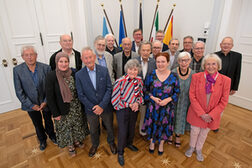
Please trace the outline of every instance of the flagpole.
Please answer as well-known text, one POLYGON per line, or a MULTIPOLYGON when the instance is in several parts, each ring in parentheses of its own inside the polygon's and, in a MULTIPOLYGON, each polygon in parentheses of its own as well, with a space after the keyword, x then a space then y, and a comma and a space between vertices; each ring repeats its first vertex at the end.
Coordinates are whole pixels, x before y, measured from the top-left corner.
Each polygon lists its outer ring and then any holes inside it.
POLYGON ((171 11, 165 26, 163 31, 165 32, 165 31, 167 27, 171 17, 173 13, 174 9, 176 5, 177 4, 173 4, 173 7, 171 11))
POLYGON ((125 33, 126 38, 127 37, 127 33, 126 26, 125 22, 123 9, 122 5, 122 1, 121 3, 122 0, 119 0, 120 4, 120 6, 122 13, 123 21, 125 33))
POLYGON ((139 30, 140 28, 143 34, 143 30, 142 19, 142 0, 140 0, 139 13, 139 30))
POLYGON ((159 1, 161 0, 157 0, 157 3, 155 11, 153 20, 150 33, 149 40, 150 42, 151 39, 152 31, 154 24, 156 16, 157 10, 159 5, 159 1))
MULTIPOLYGON (((109 20, 106 12, 104 6, 104 4, 101 4, 101 6, 103 9, 104 14, 108 22, 108 24, 110 28, 112 34, 114 35, 114 33, 109 20)), ((119 47, 119 46, 116 39, 115 40, 116 46, 119 47)))

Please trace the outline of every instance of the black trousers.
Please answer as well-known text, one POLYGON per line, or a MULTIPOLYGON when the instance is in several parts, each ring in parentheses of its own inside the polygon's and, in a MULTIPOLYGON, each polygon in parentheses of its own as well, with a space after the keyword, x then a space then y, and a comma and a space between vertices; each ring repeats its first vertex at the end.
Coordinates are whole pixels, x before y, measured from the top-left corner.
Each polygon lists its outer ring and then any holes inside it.
POLYGON ((100 117, 101 117, 104 124, 106 128, 107 132, 107 140, 108 144, 110 144, 114 143, 114 139, 113 124, 113 112, 110 110, 105 110, 100 116, 93 113, 94 114, 87 114, 87 117, 88 123, 90 127, 90 132, 92 144, 94 147, 98 147, 100 141, 99 141, 100 119, 99 121, 100 117))
POLYGON ((130 108, 126 108, 121 110, 116 111, 116 114, 118 126, 118 154, 121 155, 124 153, 124 148, 128 145, 132 145, 133 143, 134 136, 135 132, 135 128, 138 114, 138 112, 133 112, 130 108))
POLYGON ((43 110, 41 116, 41 112, 39 111, 28 111, 28 113, 32 121, 36 131, 37 136, 40 142, 41 143, 46 142, 47 137, 47 135, 52 139, 55 138, 56 138, 54 130, 54 124, 53 126, 52 116, 50 111, 45 111, 43 110), (44 121, 45 128, 43 125, 42 114, 43 115, 44 121), (46 135, 46 132, 48 134, 46 135))

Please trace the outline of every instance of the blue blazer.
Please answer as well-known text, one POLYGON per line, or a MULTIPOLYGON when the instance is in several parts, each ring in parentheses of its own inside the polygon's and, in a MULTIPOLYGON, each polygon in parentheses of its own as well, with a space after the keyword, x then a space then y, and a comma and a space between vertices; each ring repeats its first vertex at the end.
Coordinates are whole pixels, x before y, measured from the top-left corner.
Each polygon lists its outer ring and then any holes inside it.
MULTIPOLYGON (((46 102, 45 83, 45 78, 46 76, 51 70, 50 66, 39 62, 36 63, 37 69, 39 85, 37 89, 34 83, 30 74, 30 71, 26 63, 23 63, 13 68, 14 85, 16 94, 21 103, 21 106, 22 110, 27 111, 35 111, 31 108, 35 105, 39 105, 44 102, 46 102)), ((46 107, 45 110, 47 109, 48 110, 46 107)))
POLYGON ((99 105, 102 109, 103 108, 104 112, 108 110, 112 92, 112 86, 110 78, 108 71, 108 69, 99 65, 95 64, 96 68, 96 91, 95 88, 94 88, 88 73, 87 68, 87 67, 82 68, 81 70, 77 72, 75 76, 76 82, 76 87, 78 94, 78 96, 81 102, 85 107, 85 111, 87 114, 91 114, 95 115, 92 109, 95 105, 99 105))

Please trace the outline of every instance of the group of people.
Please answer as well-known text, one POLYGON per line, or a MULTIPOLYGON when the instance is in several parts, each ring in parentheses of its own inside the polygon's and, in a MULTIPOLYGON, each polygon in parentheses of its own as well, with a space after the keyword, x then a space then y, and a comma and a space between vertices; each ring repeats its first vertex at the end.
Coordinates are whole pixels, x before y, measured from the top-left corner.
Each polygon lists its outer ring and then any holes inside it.
POLYGON ((194 42, 192 36, 186 36, 183 40, 184 49, 178 52, 179 40, 175 38, 171 39, 168 45, 162 43, 164 36, 163 31, 157 31, 156 38, 152 43, 143 39, 141 29, 135 29, 133 33, 134 41, 127 37, 122 40, 122 50, 114 46, 115 37, 110 33, 104 37, 99 35, 94 39, 94 50, 89 47, 84 47, 81 53, 73 49, 73 41, 69 35, 60 35, 60 44, 62 48, 50 57, 50 66, 37 61, 37 52, 33 46, 22 46, 21 54, 24 62, 13 69, 16 94, 22 105, 22 110, 27 111, 34 125, 40 145, 40 150, 45 150, 47 134, 51 140, 61 148, 68 147, 70 156, 76 156, 76 147, 84 148, 83 140, 90 133, 92 144, 88 156, 94 156, 99 145, 100 127, 100 118, 107 133, 107 140, 112 154, 118 154, 119 165, 124 166, 124 149, 128 148, 133 151, 139 151, 133 143, 137 118, 140 111, 139 134, 149 141, 149 152, 153 154, 157 143, 158 145, 158 155, 162 155, 164 151, 164 143, 173 144, 177 147, 181 147, 180 135, 190 130, 190 139, 189 148, 184 154, 190 158, 195 150, 198 160, 203 161, 202 149, 209 130, 218 130, 220 123, 221 115, 227 105, 229 96, 235 93, 238 89, 241 67, 241 54, 230 50, 233 46, 233 39, 225 36, 220 45, 221 51, 204 56, 205 43, 200 41, 194 42), (118 128, 117 146, 115 142, 113 124, 113 114, 115 110, 118 128), (42 114, 46 125, 43 126, 42 114), (54 119, 54 125, 51 117, 54 119))

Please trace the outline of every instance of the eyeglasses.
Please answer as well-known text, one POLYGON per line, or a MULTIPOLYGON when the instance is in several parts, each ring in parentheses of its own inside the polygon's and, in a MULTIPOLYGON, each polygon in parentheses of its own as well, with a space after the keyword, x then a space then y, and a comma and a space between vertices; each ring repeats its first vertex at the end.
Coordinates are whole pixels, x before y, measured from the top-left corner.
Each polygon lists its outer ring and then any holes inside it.
POLYGON ((194 42, 182 42, 185 44, 192 44, 194 42))
POLYGON ((182 62, 187 63, 191 60, 189 59, 179 59, 179 62, 184 63, 182 62))
POLYGON ((204 50, 204 48, 193 48, 196 50, 204 50))

